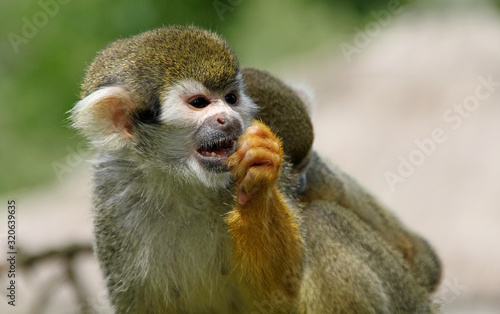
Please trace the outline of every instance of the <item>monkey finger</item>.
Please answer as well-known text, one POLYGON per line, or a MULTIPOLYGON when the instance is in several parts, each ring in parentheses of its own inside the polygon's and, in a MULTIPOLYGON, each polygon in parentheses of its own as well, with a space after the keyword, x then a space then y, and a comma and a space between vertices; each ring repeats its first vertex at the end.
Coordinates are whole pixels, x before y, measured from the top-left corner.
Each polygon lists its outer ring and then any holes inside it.
POLYGON ((258 167, 251 167, 247 172, 245 176, 239 185, 244 191, 251 192, 256 192, 274 186, 276 180, 276 176, 273 171, 268 169, 263 169, 262 167, 256 168, 258 167))
POLYGON ((247 129, 245 133, 249 135, 253 135, 265 138, 268 137, 272 137, 275 135, 267 125, 260 121, 254 121, 251 126, 247 129))
POLYGON ((239 205, 242 206, 247 205, 252 202, 258 201, 270 194, 266 192, 271 190, 269 185, 263 183, 259 180, 255 180, 256 175, 251 170, 244 179, 242 183, 238 186, 237 191, 237 200, 239 205))
POLYGON ((234 172, 236 168, 240 163, 244 156, 243 154, 239 153, 233 153, 232 155, 228 157, 226 161, 229 171, 234 174, 234 172))
POLYGON ((257 141, 253 140, 249 140, 243 143, 234 154, 229 157, 227 162, 229 171, 239 177, 244 173, 238 173, 255 164, 265 164, 267 163, 276 164, 281 162, 282 155, 278 144, 272 141, 259 139, 257 141), (278 151, 272 151, 278 147, 278 151), (271 156, 268 158, 265 156, 271 156))
POLYGON ((272 168, 276 168, 276 167, 281 165, 281 156, 268 150, 264 148, 259 147, 255 147, 248 150, 245 154, 240 162, 239 166, 246 169, 256 166, 268 166, 272 168))
POLYGON ((251 148, 245 155, 240 164, 241 173, 238 173, 238 175, 243 175, 244 170, 245 175, 251 170, 257 173, 261 172, 267 174, 264 176, 257 176, 262 179, 269 180, 266 178, 271 178, 274 180, 278 178, 281 166, 281 156, 262 148, 251 148))
POLYGON ((264 138, 257 136, 253 135, 249 135, 241 141, 241 145, 236 150, 245 153, 249 148, 258 147, 264 148, 268 150, 277 154, 281 155, 281 143, 277 141, 273 138, 264 138))
POLYGON ((252 148, 247 151, 244 156, 240 157, 234 157, 229 165, 229 170, 233 173, 235 182, 238 184, 244 179, 247 173, 250 168, 254 168, 261 169, 261 171, 266 171, 273 172, 275 178, 279 177, 279 172, 281 164, 281 158, 280 156, 262 148, 252 148))

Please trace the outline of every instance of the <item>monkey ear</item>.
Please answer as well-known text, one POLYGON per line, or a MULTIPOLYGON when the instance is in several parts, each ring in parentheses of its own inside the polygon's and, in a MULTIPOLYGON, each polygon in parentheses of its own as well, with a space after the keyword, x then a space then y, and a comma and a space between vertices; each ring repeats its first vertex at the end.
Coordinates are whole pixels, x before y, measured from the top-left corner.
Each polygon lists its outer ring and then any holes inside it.
POLYGON ((77 129, 95 145, 107 149, 113 150, 121 148, 127 144, 133 137, 132 131, 133 123, 132 115, 136 107, 136 103, 131 94, 122 87, 113 86, 115 87, 105 87, 94 92, 78 102, 70 112, 73 127, 77 129))

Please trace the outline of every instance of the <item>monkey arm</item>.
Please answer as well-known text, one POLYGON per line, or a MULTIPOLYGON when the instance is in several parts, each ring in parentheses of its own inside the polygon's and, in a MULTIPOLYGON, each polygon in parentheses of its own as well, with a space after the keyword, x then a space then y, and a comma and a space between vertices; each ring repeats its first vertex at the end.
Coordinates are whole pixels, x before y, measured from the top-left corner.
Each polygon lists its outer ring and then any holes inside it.
POLYGON ((233 243, 233 254, 235 262, 235 273, 238 277, 244 296, 250 303, 251 307, 264 307, 273 311, 286 311, 288 305, 294 304, 298 293, 303 253, 303 244, 299 226, 299 220, 283 195, 278 189, 276 184, 280 174, 283 155, 280 141, 267 126, 259 122, 255 122, 239 139, 237 151, 229 158, 228 163, 229 169, 234 175, 237 187, 236 205, 225 219, 229 225, 233 243))

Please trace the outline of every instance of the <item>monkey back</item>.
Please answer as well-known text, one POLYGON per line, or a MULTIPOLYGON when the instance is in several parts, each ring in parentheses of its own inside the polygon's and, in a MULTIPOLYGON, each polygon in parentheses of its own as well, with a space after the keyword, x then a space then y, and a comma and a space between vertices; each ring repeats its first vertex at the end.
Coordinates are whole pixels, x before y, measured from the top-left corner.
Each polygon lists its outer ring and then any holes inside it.
POLYGON ((283 141, 285 154, 290 158, 290 161, 296 169, 300 170, 307 165, 309 159, 313 141, 313 127, 306 107, 302 101, 291 88, 267 72, 252 68, 245 68, 242 72, 246 87, 246 91, 258 106, 259 108, 256 118, 261 120, 273 130, 283 141))

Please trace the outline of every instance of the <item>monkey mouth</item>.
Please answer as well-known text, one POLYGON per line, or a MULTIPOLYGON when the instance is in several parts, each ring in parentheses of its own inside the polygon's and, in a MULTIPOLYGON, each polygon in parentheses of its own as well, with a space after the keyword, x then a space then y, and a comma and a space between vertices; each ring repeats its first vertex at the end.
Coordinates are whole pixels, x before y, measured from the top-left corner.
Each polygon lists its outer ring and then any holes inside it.
POLYGON ((220 138, 218 139, 214 139, 210 142, 202 143, 196 150, 198 159, 202 164, 206 168, 213 171, 218 172, 223 172, 228 171, 227 167, 225 162, 229 156, 235 152, 235 147, 236 139, 230 138, 220 138))

